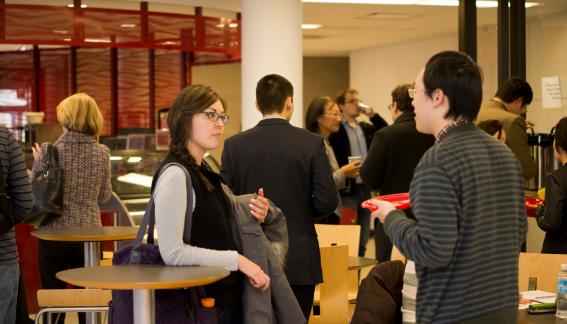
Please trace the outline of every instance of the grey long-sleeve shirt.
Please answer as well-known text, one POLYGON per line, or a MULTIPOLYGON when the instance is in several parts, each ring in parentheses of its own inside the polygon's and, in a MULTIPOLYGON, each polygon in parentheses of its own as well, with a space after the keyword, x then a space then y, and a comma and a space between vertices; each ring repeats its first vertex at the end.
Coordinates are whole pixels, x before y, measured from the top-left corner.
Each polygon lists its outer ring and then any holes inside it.
POLYGON ((410 198, 416 221, 406 218, 402 211, 393 211, 385 217, 385 230, 397 247, 411 260, 415 261, 418 280, 417 303, 417 323, 456 323, 510 307, 518 307, 518 258, 521 245, 525 238, 527 227, 524 200, 524 184, 520 167, 513 153, 504 145, 469 123, 454 128, 437 144, 427 151, 416 168, 410 188, 410 198))

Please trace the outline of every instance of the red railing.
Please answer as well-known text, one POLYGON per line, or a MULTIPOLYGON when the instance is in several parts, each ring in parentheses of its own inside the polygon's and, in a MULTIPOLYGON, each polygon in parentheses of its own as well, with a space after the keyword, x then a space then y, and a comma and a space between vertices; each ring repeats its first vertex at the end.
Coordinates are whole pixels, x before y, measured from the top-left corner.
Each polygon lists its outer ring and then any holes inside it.
POLYGON ((169 13, 161 13, 142 10, 127 10, 92 8, 71 8, 55 6, 12 4, 0 5, 0 44, 21 44, 60 45, 84 47, 116 47, 181 50, 202 53, 210 53, 207 60, 217 57, 221 61, 240 60, 240 20, 169 13))

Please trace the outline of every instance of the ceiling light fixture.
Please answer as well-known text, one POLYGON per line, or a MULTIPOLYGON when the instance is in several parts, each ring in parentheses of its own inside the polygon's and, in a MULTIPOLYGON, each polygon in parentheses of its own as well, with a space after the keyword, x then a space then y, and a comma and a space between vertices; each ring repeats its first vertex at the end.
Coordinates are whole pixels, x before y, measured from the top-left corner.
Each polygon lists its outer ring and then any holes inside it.
MULTIPOLYGON (((83 8, 88 8, 88 5, 86 4, 81 4, 80 7, 83 8)), ((74 8, 74 4, 68 4, 67 7, 70 8, 74 8)))
POLYGON ((302 24, 301 27, 302 29, 309 30, 317 29, 322 27, 322 25, 320 24, 302 24))
POLYGON ((124 23, 119 27, 124 28, 134 28, 138 25, 131 23, 124 23))
MULTIPOLYGON (((302 0, 302 2, 307 3, 326 3, 349 4, 370 4, 393 5, 412 5, 435 6, 459 6, 459 0, 302 0)), ((498 2, 494 0, 476 0, 476 8, 498 8, 498 2)), ((526 2, 524 7, 528 8, 539 5, 539 3, 533 2, 526 2)))

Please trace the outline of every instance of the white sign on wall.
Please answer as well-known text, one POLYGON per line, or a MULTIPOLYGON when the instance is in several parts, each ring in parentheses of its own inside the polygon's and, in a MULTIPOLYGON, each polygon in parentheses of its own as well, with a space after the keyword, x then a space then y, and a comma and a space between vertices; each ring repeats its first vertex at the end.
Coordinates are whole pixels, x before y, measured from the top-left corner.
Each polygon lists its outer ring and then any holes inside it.
POLYGON ((561 91, 560 80, 559 76, 553 76, 551 77, 546 77, 542 78, 541 87, 542 85, 542 108, 562 108, 561 91))

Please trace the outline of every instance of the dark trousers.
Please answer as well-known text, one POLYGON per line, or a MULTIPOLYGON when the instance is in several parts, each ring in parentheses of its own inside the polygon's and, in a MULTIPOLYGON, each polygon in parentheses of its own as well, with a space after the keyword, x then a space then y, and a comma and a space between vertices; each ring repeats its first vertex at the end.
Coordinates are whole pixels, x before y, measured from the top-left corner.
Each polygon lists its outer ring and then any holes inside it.
POLYGON ((370 193, 364 184, 356 184, 350 191, 348 194, 342 194, 341 196, 344 208, 345 207, 351 208, 355 210, 357 214, 356 219, 357 224, 360 225, 361 230, 360 235, 359 247, 359 251, 358 255, 361 257, 364 257, 366 249, 366 245, 369 239, 370 235, 370 212, 368 209, 361 207, 361 203, 366 200, 370 198, 370 193))
POLYGON ((243 322, 243 311, 241 303, 237 303, 239 304, 233 306, 220 309, 219 308, 218 324, 242 324, 243 322))
POLYGON ((390 261, 392 249, 393 245, 389 238, 384 231, 383 224, 377 219, 374 220, 375 238, 375 258, 380 262, 390 261))
MULTIPOLYGON (((67 269, 84 267, 84 252, 83 243, 46 241, 40 239, 38 251, 38 259, 42 288, 47 289, 66 289, 68 284, 56 278, 56 273, 67 269)), ((52 313, 52 323, 57 324, 63 324, 65 320, 65 313, 52 313)), ((85 323, 85 313, 79 313, 79 323, 85 323)))
POLYGON ((315 285, 290 285, 293 292, 308 323, 311 312, 313 306, 314 298, 315 285))

